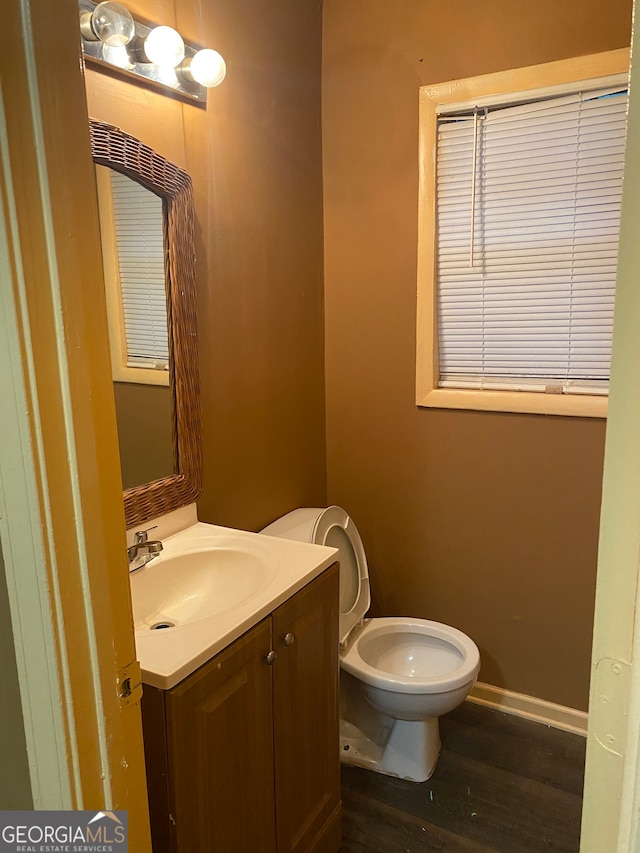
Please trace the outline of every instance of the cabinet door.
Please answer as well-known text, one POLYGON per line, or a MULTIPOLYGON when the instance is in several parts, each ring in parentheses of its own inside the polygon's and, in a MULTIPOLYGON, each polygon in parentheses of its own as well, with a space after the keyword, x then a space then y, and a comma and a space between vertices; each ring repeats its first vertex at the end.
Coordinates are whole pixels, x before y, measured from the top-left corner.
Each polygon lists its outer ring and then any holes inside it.
POLYGON ((272 668, 264 660, 271 647, 270 619, 266 619, 182 683, 168 693, 166 706, 169 771, 172 780, 171 803, 174 826, 174 851, 182 853, 275 853, 275 835, 273 769, 272 668))
POLYGON ((273 669, 277 831, 278 853, 302 853, 309 850, 338 850, 340 843, 339 710, 338 705, 338 567, 334 565, 273 613, 274 648, 278 654, 273 669))

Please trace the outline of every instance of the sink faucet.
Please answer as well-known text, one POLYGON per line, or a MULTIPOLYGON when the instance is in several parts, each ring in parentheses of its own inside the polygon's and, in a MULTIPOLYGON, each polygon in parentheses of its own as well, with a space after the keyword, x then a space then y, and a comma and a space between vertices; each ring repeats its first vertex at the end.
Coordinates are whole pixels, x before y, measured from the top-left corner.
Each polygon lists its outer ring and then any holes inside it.
POLYGON ((152 527, 147 530, 137 531, 134 535, 134 544, 127 549, 127 553, 129 562, 129 573, 141 568, 156 557, 163 549, 162 541, 156 540, 148 540, 148 532, 156 527, 152 527))

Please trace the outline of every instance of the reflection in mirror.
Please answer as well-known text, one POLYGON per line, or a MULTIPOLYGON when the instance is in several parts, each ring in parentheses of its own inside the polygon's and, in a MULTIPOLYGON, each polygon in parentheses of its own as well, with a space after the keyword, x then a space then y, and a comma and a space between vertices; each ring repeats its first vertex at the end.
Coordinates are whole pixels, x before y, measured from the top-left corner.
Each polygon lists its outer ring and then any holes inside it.
POLYGON ((123 475, 126 524, 130 527, 196 501, 202 486, 199 383, 196 320, 194 216, 191 182, 188 174, 130 135, 113 126, 92 120, 90 124, 93 158, 97 166, 107 166, 106 175, 100 170, 101 193, 100 210, 104 241, 105 277, 109 283, 110 331, 123 475), (116 184, 127 194, 133 181, 136 198, 150 209, 126 217, 129 221, 120 236, 117 213, 113 211, 116 184), (154 248, 153 260, 140 261, 138 245, 131 259, 130 230, 137 220, 154 220, 154 227, 137 239, 144 249, 154 248), (143 302, 132 309, 126 279, 133 278, 133 290, 143 292, 143 302), (153 283, 140 281, 140 267, 149 267, 153 283), (126 315, 142 324, 136 333, 129 330, 126 315), (152 460, 151 443, 164 449, 152 460), (150 319, 155 319, 155 330, 150 329, 150 319), (157 251, 162 246, 162 264, 157 251))
POLYGON ((123 487, 127 489, 175 474, 171 392, 169 386, 169 352, 162 199, 126 175, 104 166, 96 166, 96 173, 111 355, 123 487))

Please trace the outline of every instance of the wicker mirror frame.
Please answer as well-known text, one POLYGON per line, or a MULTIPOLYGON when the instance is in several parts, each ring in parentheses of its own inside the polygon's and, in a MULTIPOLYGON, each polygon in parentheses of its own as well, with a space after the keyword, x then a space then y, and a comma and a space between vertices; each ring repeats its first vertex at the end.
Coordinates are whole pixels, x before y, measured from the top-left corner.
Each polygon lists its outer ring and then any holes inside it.
POLYGON ((123 493, 127 528, 134 526, 194 502, 202 491, 201 428, 198 360, 195 269, 194 210, 191 179, 187 173, 161 156, 136 138, 109 124, 90 120, 91 143, 94 162, 124 173, 163 199, 165 263, 169 336, 170 380, 175 474, 128 490, 123 493))

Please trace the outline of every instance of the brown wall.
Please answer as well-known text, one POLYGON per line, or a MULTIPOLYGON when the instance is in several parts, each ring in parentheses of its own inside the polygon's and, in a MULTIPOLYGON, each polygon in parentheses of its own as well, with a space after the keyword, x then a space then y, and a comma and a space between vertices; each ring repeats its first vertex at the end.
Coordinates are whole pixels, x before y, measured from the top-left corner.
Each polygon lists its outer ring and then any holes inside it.
POLYGON ((414 615, 454 624, 472 636, 481 648, 483 681, 573 707, 586 709, 593 614, 598 524, 605 424, 598 420, 418 409, 414 404, 416 299, 418 86, 621 47, 630 44, 631 0, 542 0, 533 4, 501 0, 444 2, 433 0, 324 0, 323 119, 328 498, 348 509, 361 530, 370 560, 375 612, 414 615))
POLYGON ((201 520, 256 530, 293 507, 324 502, 326 483, 324 416, 322 268, 322 211, 320 109, 321 15, 317 0, 218 0, 213 4, 185 0, 136 0, 127 4, 132 11, 155 22, 177 26, 186 39, 218 49, 226 59, 228 72, 223 85, 210 93, 207 111, 88 69, 87 82, 90 116, 121 126, 187 170, 193 179, 197 221, 197 276, 204 432, 205 490, 198 509, 201 520))

